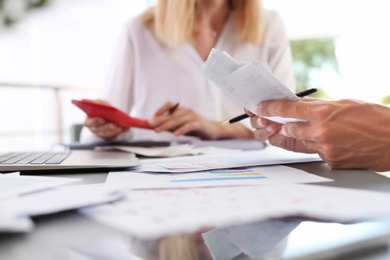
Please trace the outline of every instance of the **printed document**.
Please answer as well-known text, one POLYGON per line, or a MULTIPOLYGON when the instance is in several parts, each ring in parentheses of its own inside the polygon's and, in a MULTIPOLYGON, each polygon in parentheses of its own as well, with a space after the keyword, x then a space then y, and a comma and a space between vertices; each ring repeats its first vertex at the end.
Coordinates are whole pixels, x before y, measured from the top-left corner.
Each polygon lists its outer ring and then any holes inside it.
POLYGON ((174 157, 188 155, 213 154, 237 153, 241 151, 240 149, 234 149, 220 148, 212 146, 204 147, 194 147, 194 145, 188 144, 180 144, 178 145, 172 145, 165 147, 147 147, 125 146, 104 146, 94 148, 100 150, 116 150, 123 151, 140 155, 148 157, 174 157))
POLYGON ((128 234, 143 238, 149 239, 171 234, 192 232, 207 227, 215 228, 244 223, 294 216, 306 217, 320 220, 347 223, 373 219, 390 214, 390 194, 370 191, 302 184, 281 185, 205 188, 144 190, 136 191, 132 190, 127 193, 126 199, 99 206, 82 209, 80 212, 99 222, 128 234))
POLYGON ((169 173, 165 174, 130 172, 110 172, 106 180, 106 184, 121 185, 132 189, 171 188, 212 187, 225 186, 261 185, 274 185, 296 183, 309 183, 333 181, 333 180, 325 178, 300 170, 285 166, 264 166, 260 167, 247 167, 224 169, 187 173, 169 173))
POLYGON ((66 210, 82 208, 83 207, 105 203, 121 199, 125 193, 119 186, 109 186, 102 184, 94 184, 92 185, 84 185, 60 187, 58 188, 41 191, 15 198, 0 201, 0 207, 4 213, 10 216, 34 216, 54 213, 66 210))
POLYGON ((27 232, 31 231, 34 227, 34 224, 32 220, 27 216, 16 216, 12 214, 8 214, 8 213, 3 211, 0 215, 0 233, 3 232, 7 232, 7 233, 11 232, 15 232, 19 233, 23 232, 27 232))
POLYGON ((0 199, 16 196, 24 194, 38 191, 55 187, 79 181, 81 179, 73 178, 46 177, 38 176, 25 176, 14 174, 0 174, 0 199))
POLYGON ((143 159, 141 159, 141 165, 136 170, 140 172, 154 172, 169 173, 192 172, 228 168, 270 165, 276 165, 292 163, 300 163, 307 162, 322 161, 318 154, 313 154, 297 153, 285 150, 274 146, 268 145, 264 149, 258 150, 250 150, 237 153, 203 155, 191 156, 183 156, 175 158, 143 159))

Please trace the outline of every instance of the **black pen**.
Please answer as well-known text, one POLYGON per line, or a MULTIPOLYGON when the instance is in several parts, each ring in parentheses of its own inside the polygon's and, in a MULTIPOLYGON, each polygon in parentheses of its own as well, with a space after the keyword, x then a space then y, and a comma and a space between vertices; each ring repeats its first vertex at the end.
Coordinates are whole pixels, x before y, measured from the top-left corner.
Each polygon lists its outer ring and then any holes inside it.
POLYGON ((180 103, 177 103, 171 107, 168 111, 168 114, 171 114, 178 108, 179 104, 180 103))
MULTIPOLYGON (((229 120, 222 122, 221 125, 228 125, 242 120, 249 117, 249 115, 245 113, 245 114, 240 115, 229 120)), ((317 90, 317 88, 309 88, 311 89, 307 89, 300 92, 296 93, 296 96, 301 97, 302 97, 315 93, 317 90)))

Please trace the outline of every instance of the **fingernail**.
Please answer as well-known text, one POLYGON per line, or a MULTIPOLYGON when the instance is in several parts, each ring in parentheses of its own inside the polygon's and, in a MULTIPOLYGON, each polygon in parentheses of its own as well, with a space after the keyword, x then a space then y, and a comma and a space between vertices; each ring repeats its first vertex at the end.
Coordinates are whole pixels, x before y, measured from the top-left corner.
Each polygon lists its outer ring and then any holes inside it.
POLYGON ((291 137, 290 136, 285 128, 286 127, 282 127, 280 131, 281 134, 287 137, 291 137))
POLYGON ((259 104, 257 105, 255 110, 257 115, 259 115, 261 112, 261 106, 263 105, 259 104))
POLYGON ((261 118, 258 118, 256 122, 258 125, 258 126, 262 127, 266 127, 263 125, 263 120, 262 122, 261 118))
POLYGON ((266 132, 271 133, 273 132, 273 130, 271 126, 268 126, 265 128, 266 132))

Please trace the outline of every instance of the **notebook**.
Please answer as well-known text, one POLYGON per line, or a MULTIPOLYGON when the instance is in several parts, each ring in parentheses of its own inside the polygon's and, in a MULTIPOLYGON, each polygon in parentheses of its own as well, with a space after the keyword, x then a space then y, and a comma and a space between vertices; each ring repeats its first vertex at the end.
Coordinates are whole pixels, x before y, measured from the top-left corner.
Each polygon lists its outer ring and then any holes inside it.
POLYGON ((87 171, 124 169, 136 167, 140 165, 140 162, 134 154, 114 151, 102 151, 85 150, 81 151, 63 151, 57 152, 53 151, 45 152, 0 152, 0 173, 11 172, 18 172, 33 173, 37 171, 41 173, 48 173, 62 171, 87 171))

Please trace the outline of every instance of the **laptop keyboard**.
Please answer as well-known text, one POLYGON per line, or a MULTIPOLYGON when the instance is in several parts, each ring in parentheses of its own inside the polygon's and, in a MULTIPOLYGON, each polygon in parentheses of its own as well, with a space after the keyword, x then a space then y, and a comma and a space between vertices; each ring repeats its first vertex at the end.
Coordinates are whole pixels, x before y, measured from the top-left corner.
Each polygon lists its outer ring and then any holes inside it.
POLYGON ((27 152, 22 153, 18 152, 2 154, 0 154, 0 165, 21 164, 31 164, 35 165, 50 164, 60 164, 69 154, 69 152, 27 152))

